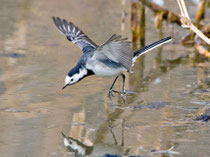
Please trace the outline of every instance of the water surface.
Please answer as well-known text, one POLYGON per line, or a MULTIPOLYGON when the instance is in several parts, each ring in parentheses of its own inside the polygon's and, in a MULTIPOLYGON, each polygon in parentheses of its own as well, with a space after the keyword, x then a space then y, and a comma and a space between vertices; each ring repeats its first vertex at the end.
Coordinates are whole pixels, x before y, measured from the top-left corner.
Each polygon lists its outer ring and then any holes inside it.
MULTIPOLYGON (((120 98, 116 95, 112 102, 107 99, 108 90, 114 78, 102 78, 94 76, 89 77, 63 91, 61 89, 64 83, 64 79, 69 69, 75 65, 81 54, 80 49, 68 41, 56 30, 51 17, 56 16, 70 20, 80 27, 89 37, 98 44, 105 42, 113 33, 120 34, 131 39, 130 26, 130 1, 126 2, 125 8, 126 14, 124 31, 121 31, 121 16, 122 10, 121 1, 103 0, 99 1, 95 0, 89 1, 81 0, 55 1, 27 0, 0 0, 0 7, 0 120, 0 150, 1 156, 10 157, 15 156, 19 157, 75 156, 68 153, 63 144, 63 139, 60 133, 61 131, 89 145, 100 143, 114 144, 114 139, 108 128, 108 119, 115 125, 113 131, 119 144, 121 140, 122 121, 125 119, 124 135, 125 149, 130 148, 129 155, 141 155, 152 156, 150 151, 154 149, 165 150, 175 146, 174 150, 181 154, 175 156, 200 156, 205 157, 210 156, 210 130, 209 123, 197 122, 193 121, 199 111, 209 106, 209 64, 207 60, 195 61, 193 54, 194 49, 183 47, 180 42, 182 36, 188 32, 175 25, 169 25, 165 27, 164 36, 173 35, 173 42, 161 48, 153 50, 137 62, 134 68, 134 74, 127 75, 126 88, 137 93, 127 97, 127 105, 124 105, 120 98), (161 102, 167 102, 163 106, 155 108, 146 108, 133 110, 129 107, 161 102), (204 88, 208 92, 203 92, 204 88)), ((147 18, 146 29, 146 45, 159 39, 159 34, 154 25, 151 11, 147 9, 146 14, 147 18)), ((178 14, 175 2, 164 5, 178 14)), ((188 3, 193 18, 196 6, 192 3, 188 3)), ((120 80, 115 88, 120 89, 121 85, 120 80)))

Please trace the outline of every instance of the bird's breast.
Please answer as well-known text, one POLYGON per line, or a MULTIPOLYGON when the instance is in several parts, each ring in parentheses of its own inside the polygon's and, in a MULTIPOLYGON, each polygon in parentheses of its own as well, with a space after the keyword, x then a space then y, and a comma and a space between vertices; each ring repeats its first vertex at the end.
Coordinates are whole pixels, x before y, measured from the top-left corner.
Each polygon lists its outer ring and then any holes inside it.
POLYGON ((114 64, 112 63, 107 63, 102 61, 98 61, 96 60, 94 61, 88 61, 86 64, 86 68, 93 71, 95 75, 102 76, 112 76, 117 75, 122 72, 127 70, 123 67, 124 66, 114 64))

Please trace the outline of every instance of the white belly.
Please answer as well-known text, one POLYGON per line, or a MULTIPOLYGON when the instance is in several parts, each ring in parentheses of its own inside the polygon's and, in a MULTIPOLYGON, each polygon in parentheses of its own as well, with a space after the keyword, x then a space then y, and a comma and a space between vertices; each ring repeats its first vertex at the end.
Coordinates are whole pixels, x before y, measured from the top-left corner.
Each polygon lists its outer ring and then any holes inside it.
POLYGON ((91 70, 96 74, 94 75, 103 76, 110 76, 117 75, 124 71, 125 71, 127 70, 123 67, 119 67, 113 68, 105 65, 105 64, 98 62, 96 63, 91 63, 87 64, 89 63, 86 64, 86 68, 91 70))

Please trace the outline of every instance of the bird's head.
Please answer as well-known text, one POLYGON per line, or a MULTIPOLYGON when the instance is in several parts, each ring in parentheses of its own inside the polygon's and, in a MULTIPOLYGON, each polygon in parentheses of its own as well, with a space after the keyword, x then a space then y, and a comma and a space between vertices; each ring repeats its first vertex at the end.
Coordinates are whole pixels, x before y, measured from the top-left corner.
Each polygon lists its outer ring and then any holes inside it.
POLYGON ((64 139, 64 146, 68 148, 69 151, 73 152, 77 151, 80 146, 76 139, 70 138, 72 137, 68 137, 62 132, 60 133, 63 135, 64 139))
POLYGON ((64 139, 64 145, 70 152, 74 152, 78 155, 83 156, 90 153, 92 151, 92 147, 91 146, 87 146, 85 145, 81 142, 71 137, 67 137, 63 132, 60 133, 63 135, 64 139))
POLYGON ((77 82, 77 80, 75 75, 71 76, 67 75, 65 79, 65 83, 62 89, 66 88, 67 86, 72 85, 77 82))
POLYGON ((89 75, 90 75, 90 73, 86 68, 82 67, 76 67, 72 69, 68 74, 65 79, 65 83, 62 89, 66 88, 67 86, 72 85, 78 82, 85 77, 89 75))

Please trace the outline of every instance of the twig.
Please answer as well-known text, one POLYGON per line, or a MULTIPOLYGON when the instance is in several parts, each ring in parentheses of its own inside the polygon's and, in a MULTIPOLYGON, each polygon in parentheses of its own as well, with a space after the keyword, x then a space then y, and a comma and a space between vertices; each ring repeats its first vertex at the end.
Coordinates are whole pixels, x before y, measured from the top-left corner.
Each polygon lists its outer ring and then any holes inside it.
POLYGON ((192 24, 191 20, 187 11, 187 10, 184 0, 177 0, 180 10, 181 13, 180 18, 182 23, 182 27, 184 28, 188 28, 192 30, 194 32, 202 39, 208 44, 210 45, 210 39, 203 34, 199 29, 192 24))
POLYGON ((186 8, 186 6, 184 0, 177 0, 180 10, 182 16, 184 16, 189 19, 190 19, 188 12, 186 8))
POLYGON ((202 55, 206 57, 210 58, 210 52, 207 50, 201 45, 200 44, 196 44, 195 47, 196 50, 202 55))
MULTIPOLYGON (((181 20, 180 22, 179 16, 169 10, 163 8, 157 4, 153 2, 150 0, 146 0, 145 3, 146 6, 150 9, 156 14, 160 14, 161 13, 163 17, 161 17, 165 20, 167 20, 167 22, 174 23, 175 23, 179 25, 181 25, 181 20)), ((141 2, 143 1, 141 0, 140 0, 141 2)))

